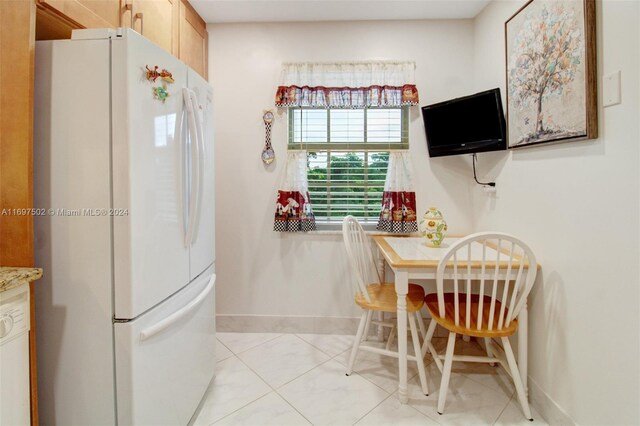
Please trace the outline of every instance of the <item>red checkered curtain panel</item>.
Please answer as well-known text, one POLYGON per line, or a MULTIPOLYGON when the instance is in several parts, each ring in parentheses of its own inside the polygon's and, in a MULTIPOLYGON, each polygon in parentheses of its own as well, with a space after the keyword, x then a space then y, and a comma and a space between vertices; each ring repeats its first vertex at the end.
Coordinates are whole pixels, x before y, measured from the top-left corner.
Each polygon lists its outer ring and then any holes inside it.
POLYGON ((274 224, 274 231, 279 232, 306 232, 316 230, 315 218, 311 206, 308 189, 307 166, 307 151, 289 151, 287 159, 286 170, 284 178, 277 193, 276 202, 274 224))
POLYGON ((379 61, 369 61, 367 62, 330 63, 284 63, 282 67, 282 83, 277 89, 275 97, 275 106, 280 107, 362 108, 369 107, 393 107, 418 105, 419 101, 418 91, 414 83, 415 62, 379 61))
POLYGON ((390 153, 389 161, 383 194, 382 206, 377 227, 378 230, 394 233, 399 233, 404 234, 418 231, 416 212, 416 200, 414 186, 413 187, 412 168, 408 151, 398 151, 390 153))

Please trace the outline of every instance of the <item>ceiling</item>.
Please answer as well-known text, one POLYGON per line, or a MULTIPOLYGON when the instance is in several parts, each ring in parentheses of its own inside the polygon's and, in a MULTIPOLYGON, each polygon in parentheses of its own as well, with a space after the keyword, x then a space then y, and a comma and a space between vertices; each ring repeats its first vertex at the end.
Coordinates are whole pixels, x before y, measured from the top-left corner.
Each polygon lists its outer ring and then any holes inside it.
POLYGON ((491 0, 338 0, 337 0, 190 0, 190 2, 207 23, 268 22, 337 21, 392 20, 421 19, 466 19, 475 17, 491 0))

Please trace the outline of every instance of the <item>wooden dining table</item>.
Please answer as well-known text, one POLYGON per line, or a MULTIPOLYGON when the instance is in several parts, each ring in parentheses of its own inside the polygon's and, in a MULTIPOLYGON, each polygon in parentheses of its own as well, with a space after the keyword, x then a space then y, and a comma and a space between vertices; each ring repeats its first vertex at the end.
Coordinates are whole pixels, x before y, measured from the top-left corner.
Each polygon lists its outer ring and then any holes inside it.
MULTIPOLYGON (((461 237, 445 238, 440 247, 428 247, 426 238, 420 237, 404 237, 377 235, 373 239, 381 255, 381 267, 386 262, 394 273, 395 288, 397 295, 397 326, 398 336, 407 336, 407 309, 406 298, 409 280, 424 279, 433 281, 433 292, 435 292, 435 285, 436 271, 442 257, 447 251, 461 237)), ((518 365, 524 388, 527 393, 527 337, 528 331, 527 303, 525 303, 519 315, 518 346, 518 365)), ((399 366, 399 399, 401 403, 408 403, 407 382, 407 338, 398 338, 399 366)), ((472 246, 470 261, 482 261, 482 245, 478 243, 476 248, 472 246)), ((488 248, 486 253, 488 264, 498 258, 498 251, 488 248)))

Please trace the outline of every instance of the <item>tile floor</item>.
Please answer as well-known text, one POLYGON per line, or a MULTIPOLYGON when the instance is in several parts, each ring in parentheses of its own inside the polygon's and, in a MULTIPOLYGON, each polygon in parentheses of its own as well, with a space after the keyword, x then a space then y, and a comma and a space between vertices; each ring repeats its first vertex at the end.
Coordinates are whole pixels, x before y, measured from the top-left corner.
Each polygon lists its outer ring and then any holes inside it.
MULTIPOLYGON (((218 333, 216 378, 202 405, 194 424, 198 426, 211 425, 405 425, 537 425, 546 424, 543 418, 532 408, 534 423, 524 418, 511 381, 501 368, 482 364, 455 363, 444 415, 440 416, 436 411, 440 373, 428 354, 427 374, 430 394, 427 398, 421 393, 416 364, 409 362, 409 404, 400 404, 397 395, 397 360, 368 352, 359 352, 353 375, 344 376, 353 336, 337 335, 254 333, 218 333)), ((481 348, 473 341, 468 343, 458 340, 455 351, 468 354, 482 353, 481 348)), ((440 348, 447 342, 437 338, 436 347, 440 348)))

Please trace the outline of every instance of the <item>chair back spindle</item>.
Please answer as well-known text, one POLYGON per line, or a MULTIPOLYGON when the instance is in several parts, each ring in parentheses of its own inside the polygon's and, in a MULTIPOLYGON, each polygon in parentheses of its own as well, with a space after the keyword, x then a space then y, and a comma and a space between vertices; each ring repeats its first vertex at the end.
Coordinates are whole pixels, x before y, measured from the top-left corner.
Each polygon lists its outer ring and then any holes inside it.
MULTIPOLYGON (((458 279, 458 275, 457 270, 458 266, 457 257, 457 253, 453 253, 454 261, 454 291, 456 294, 459 292, 458 279)), ((456 298, 454 301, 454 307, 455 325, 459 327, 459 300, 456 298)), ((444 314, 444 299, 442 302, 442 307, 440 307, 440 315, 443 316, 444 314)))
MULTIPOLYGON (((496 266, 494 273, 492 286, 491 293, 491 300, 489 317, 488 324, 489 330, 493 330, 494 316, 497 296, 497 292, 499 272, 499 268, 496 266)), ((496 252, 497 250, 497 256, 496 263, 500 264, 501 246, 502 239, 498 237, 496 252)))
MULTIPOLYGON (((466 322, 465 326, 470 329, 471 325, 471 268, 471 264, 472 263, 468 262, 467 267, 467 271, 466 294, 466 322)), ((468 249, 468 259, 472 258, 471 257, 471 247, 469 244, 468 249)), ((454 298, 458 300, 458 297, 454 298)))

